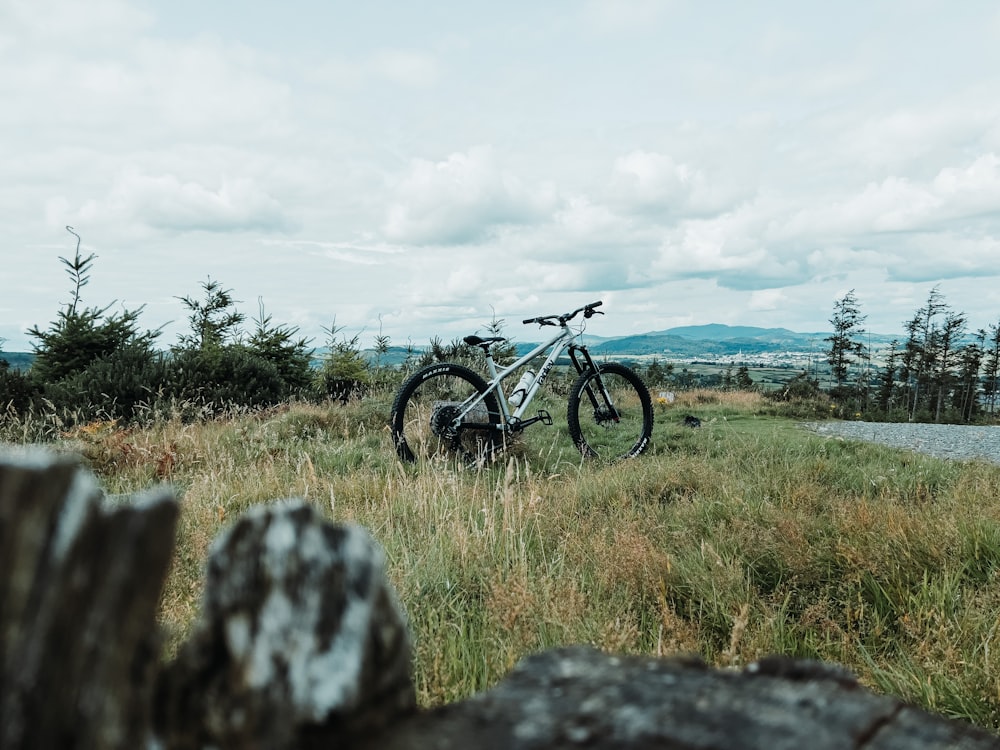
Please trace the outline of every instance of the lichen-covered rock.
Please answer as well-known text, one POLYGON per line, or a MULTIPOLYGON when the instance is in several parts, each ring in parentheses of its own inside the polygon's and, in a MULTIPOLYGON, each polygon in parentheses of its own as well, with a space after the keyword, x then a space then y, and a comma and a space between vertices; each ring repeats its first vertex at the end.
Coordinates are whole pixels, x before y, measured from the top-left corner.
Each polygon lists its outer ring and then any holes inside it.
POLYGON ((471 699, 419 714, 359 747, 375 750, 465 750, 551 750, 583 747, 600 750, 620 750, 658 748, 692 750, 843 750, 862 747, 868 750, 985 750, 1000 747, 997 738, 980 730, 912 708, 891 697, 875 695, 859 686, 847 671, 820 663, 772 657, 738 671, 709 669, 698 660, 609 655, 583 646, 549 651, 523 660, 498 686, 471 699))
POLYGON ((147 742, 159 647, 155 617, 173 546, 177 507, 169 490, 157 490, 111 511, 103 507, 98 483, 71 459, 37 449, 5 452, 0 456, 0 745, 4 750, 58 748, 136 748, 147 742))
POLYGON ((415 707, 415 696, 410 675, 410 642, 404 618, 385 579, 383 553, 364 530, 353 526, 337 526, 324 521, 310 506, 295 500, 254 508, 215 541, 210 554, 202 611, 191 637, 163 677, 157 705, 159 734, 167 747, 280 748, 307 742, 310 736, 337 737, 381 727, 415 707))

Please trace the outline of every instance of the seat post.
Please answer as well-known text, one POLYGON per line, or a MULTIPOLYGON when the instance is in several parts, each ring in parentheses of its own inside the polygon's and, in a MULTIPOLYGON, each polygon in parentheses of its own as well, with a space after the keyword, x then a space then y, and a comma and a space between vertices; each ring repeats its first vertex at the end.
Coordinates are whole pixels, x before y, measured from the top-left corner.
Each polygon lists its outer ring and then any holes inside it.
POLYGON ((476 335, 465 336, 463 340, 467 345, 480 347, 483 351, 487 362, 488 368, 491 378, 495 378, 497 374, 494 361, 491 354, 490 349, 493 343, 505 341, 504 337, 493 337, 484 339, 476 335))
POLYGON ((487 342, 480 345, 484 352, 488 371, 491 379, 496 378, 497 373, 494 360, 490 350, 490 343, 487 342))

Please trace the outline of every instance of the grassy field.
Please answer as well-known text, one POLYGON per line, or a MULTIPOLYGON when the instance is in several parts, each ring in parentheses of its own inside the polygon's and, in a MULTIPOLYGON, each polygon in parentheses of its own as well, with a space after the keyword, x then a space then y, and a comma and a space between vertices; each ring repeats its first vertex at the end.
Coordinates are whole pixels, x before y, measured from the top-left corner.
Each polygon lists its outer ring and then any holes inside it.
MULTIPOLYGON (((59 445, 83 454, 110 493, 131 493, 163 480, 176 484, 183 506, 175 563, 163 598, 161 620, 168 632, 168 654, 181 642, 197 609, 207 546, 223 527, 251 505, 291 496, 306 498, 333 520, 362 523, 385 548, 391 578, 407 611, 416 646, 415 679, 423 705, 454 701, 491 686, 528 652, 570 643, 589 643, 609 650, 651 654, 697 653, 715 666, 740 666, 773 652, 843 663, 876 691, 892 693, 936 712, 1000 732, 1000 466, 957 463, 813 435, 759 394, 681 393, 674 404, 658 404, 653 448, 640 459, 609 466, 583 464, 566 436, 563 401, 549 403, 555 426, 536 425, 523 442, 490 467, 470 471, 445 461, 412 467, 396 462, 387 428, 390 395, 348 404, 298 405, 196 425, 171 419, 140 430, 95 423, 60 436, 59 445), (682 425, 687 413, 702 419, 698 430, 682 425)), ((5 424, 0 437, 15 442, 33 436, 28 426, 5 424)))

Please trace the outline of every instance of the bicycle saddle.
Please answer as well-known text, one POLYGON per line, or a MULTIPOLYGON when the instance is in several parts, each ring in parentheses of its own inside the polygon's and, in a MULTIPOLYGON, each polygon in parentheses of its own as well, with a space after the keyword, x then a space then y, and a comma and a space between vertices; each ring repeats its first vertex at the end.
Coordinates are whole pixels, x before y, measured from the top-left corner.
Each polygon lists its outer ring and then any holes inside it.
POLYGON ((498 337, 482 338, 476 335, 465 336, 463 340, 467 345, 474 346, 479 346, 488 345, 497 342, 505 341, 506 339, 502 337, 498 337))

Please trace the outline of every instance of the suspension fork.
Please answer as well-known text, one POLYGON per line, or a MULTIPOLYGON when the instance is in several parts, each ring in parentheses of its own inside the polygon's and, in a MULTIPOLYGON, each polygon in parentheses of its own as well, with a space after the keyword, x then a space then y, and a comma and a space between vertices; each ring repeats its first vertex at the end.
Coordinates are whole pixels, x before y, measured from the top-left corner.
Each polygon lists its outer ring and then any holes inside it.
POLYGON ((595 412, 601 411, 602 405, 608 410, 610 416, 617 422, 619 418, 618 413, 604 383, 597 365, 585 345, 571 344, 569 348, 570 358, 577 372, 581 374, 588 369, 592 370, 597 376, 596 381, 599 385, 599 393, 595 393, 594 389, 589 382, 584 390, 595 412))
POLYGON ((570 358, 578 374, 582 374, 588 368, 596 370, 596 365, 591 356, 586 346, 573 343, 568 346, 569 350, 570 358), (583 360, 581 363, 581 355, 583 360))

